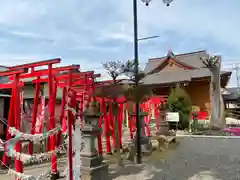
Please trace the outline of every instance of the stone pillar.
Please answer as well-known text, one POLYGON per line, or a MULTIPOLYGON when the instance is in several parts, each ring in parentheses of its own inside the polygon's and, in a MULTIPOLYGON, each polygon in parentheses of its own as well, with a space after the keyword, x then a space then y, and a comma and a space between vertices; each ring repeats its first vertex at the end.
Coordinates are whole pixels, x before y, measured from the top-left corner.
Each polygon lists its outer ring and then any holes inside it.
POLYGON ((101 133, 101 129, 98 126, 98 120, 101 115, 101 114, 98 110, 95 102, 91 102, 90 104, 89 102, 89 107, 84 113, 84 126, 82 129, 84 144, 83 151, 82 149, 81 156, 81 160, 82 164, 81 169, 81 180, 104 180, 108 179, 108 169, 109 165, 106 163, 104 163, 102 157, 99 155, 95 146, 96 138, 99 133, 101 133))
MULTIPOLYGON (((150 155, 152 152, 152 144, 150 138, 145 135, 144 128, 145 126, 144 117, 148 115, 148 113, 144 112, 140 112, 140 116, 139 120, 140 118, 141 132, 140 142, 141 144, 141 151, 143 154, 144 155, 150 155)), ((136 134, 133 140, 135 146, 136 148, 136 134)), ((134 116, 137 114, 133 114, 134 116)))
POLYGON ((160 105, 160 126, 159 131, 156 132, 156 135, 163 135, 167 136, 169 133, 169 126, 167 121, 166 120, 166 114, 168 111, 168 107, 167 103, 163 103, 163 101, 160 105))

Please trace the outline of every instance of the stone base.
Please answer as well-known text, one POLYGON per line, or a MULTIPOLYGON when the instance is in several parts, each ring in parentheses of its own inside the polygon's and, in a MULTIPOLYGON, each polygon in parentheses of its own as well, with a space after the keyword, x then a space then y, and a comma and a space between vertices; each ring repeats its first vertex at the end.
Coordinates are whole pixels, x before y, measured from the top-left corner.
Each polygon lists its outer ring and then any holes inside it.
POLYGON ((81 169, 81 180, 108 180, 108 171, 109 165, 106 163, 102 163, 100 166, 96 167, 91 167, 93 168, 82 166, 81 169))
POLYGON ((96 167, 102 164, 103 158, 100 156, 89 157, 81 156, 81 158, 82 166, 89 167, 96 167))
POLYGON ((60 178, 60 175, 58 171, 56 174, 52 173, 51 176, 51 180, 56 180, 60 178))
POLYGON ((162 122, 161 124, 160 122, 160 127, 158 131, 156 133, 157 137, 159 135, 163 135, 167 136, 169 133, 169 126, 167 122, 162 122))
POLYGON ((9 169, 9 165, 7 166, 2 165, 1 168, 1 170, 4 170, 9 169))
MULTIPOLYGON (((140 141, 141 147, 141 151, 143 155, 150 155, 152 152, 152 145, 151 140, 147 137, 141 137, 140 141)), ((135 150, 136 148, 136 139, 133 140, 133 141, 135 145, 135 150)))
POLYGON ((105 154, 109 155, 113 155, 113 153, 112 152, 108 152, 105 154))

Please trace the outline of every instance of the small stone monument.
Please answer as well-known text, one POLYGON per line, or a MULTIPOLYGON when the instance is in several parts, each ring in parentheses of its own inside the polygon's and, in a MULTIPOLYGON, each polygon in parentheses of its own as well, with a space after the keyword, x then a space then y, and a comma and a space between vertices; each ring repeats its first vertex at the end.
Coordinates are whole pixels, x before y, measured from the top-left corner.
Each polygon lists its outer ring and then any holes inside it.
POLYGON ((98 110, 97 105, 94 101, 89 103, 89 107, 84 113, 84 121, 85 123, 83 128, 82 129, 83 136, 84 142, 84 146, 82 152, 80 153, 81 157, 82 166, 81 167, 81 180, 107 180, 108 178, 108 169, 109 165, 106 163, 104 163, 102 157, 99 155, 95 146, 95 141, 97 136, 101 131, 101 130, 98 126, 98 120, 101 115, 101 114, 98 110))
POLYGON ((163 135, 167 136, 169 133, 169 125, 167 121, 166 120, 166 114, 168 111, 168 107, 167 103, 161 102, 160 107, 160 127, 158 131, 157 130, 156 135, 163 135))

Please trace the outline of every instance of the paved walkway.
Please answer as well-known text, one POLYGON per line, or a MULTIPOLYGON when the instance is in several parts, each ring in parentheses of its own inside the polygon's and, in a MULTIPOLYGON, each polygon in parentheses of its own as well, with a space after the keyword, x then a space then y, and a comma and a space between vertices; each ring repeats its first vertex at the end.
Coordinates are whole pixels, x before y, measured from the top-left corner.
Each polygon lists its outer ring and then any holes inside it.
MULTIPOLYGON (((144 158, 142 165, 137 165, 129 162, 125 164, 124 168, 117 169, 111 164, 109 172, 111 180, 151 180, 236 180, 240 179, 240 140, 236 139, 203 138, 179 137, 178 139, 179 145, 163 153, 154 152, 152 156, 144 158)), ((43 165, 27 167, 25 171, 28 174, 36 175, 45 172, 51 167, 48 163, 43 165)), ((0 171, 0 180, 10 180, 11 177, 4 175, 7 172, 0 171)), ((63 159, 59 169, 62 173, 65 165, 65 164, 63 159)))

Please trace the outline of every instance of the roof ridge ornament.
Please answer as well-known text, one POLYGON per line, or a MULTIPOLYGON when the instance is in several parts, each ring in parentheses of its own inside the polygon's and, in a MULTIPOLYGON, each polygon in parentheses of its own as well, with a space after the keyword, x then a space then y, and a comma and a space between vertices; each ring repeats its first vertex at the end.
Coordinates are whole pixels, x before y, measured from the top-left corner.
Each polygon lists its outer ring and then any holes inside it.
POLYGON ((176 55, 171 51, 173 50, 168 50, 167 57, 174 57, 176 55))

